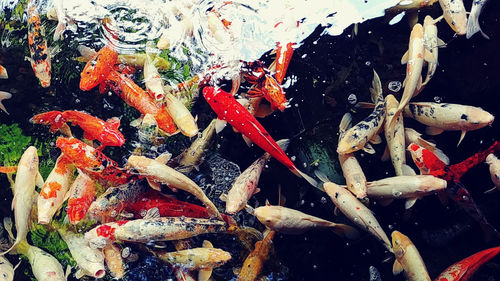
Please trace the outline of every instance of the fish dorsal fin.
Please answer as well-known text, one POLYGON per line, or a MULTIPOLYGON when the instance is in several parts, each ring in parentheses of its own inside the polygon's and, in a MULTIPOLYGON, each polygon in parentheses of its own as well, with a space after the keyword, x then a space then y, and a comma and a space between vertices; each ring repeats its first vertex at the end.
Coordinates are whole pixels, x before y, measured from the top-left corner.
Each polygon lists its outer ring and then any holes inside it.
POLYGON ((106 120, 106 124, 111 128, 114 129, 118 129, 120 125, 120 119, 117 117, 114 117, 110 118, 106 120))
POLYGON ((401 59, 401 64, 406 64, 408 61, 409 57, 409 53, 407 50, 401 59))
POLYGON ((376 134, 368 141, 371 142, 373 144, 378 144, 382 143, 382 139, 381 139, 380 135, 376 134))
POLYGON ((286 151, 290 143, 290 139, 282 139, 275 142, 280 146, 280 148, 284 151, 286 151))
POLYGON ((438 48, 445 48, 447 46, 446 41, 445 43, 442 39, 438 38, 437 39, 438 48))
POLYGON ((244 141, 248 147, 251 147, 252 143, 252 141, 246 136, 242 134, 242 137, 244 141))
POLYGON ((402 265, 397 261, 399 260, 395 260, 394 264, 393 265, 393 274, 396 275, 400 274, 403 270, 403 269, 402 265))
POLYGON ((405 202, 405 209, 410 209, 416 202, 418 198, 408 198, 405 202))
POLYGON ((371 94, 371 98, 372 102, 376 103, 380 100, 384 101, 383 100, 383 92, 381 82, 379 77, 375 69, 373 69, 373 73, 374 75, 372 81, 372 86, 370 89, 371 94))
POLYGON ((284 206, 286 201, 286 199, 282 193, 281 185, 278 185, 278 205, 280 206, 284 206))
POLYGON ((224 202, 227 202, 227 194, 224 194, 224 193, 220 195, 219 199, 224 202))
POLYGON ((44 180, 42 176, 39 171, 37 171, 36 178, 36 186, 40 188, 43 188, 44 184, 44 180))

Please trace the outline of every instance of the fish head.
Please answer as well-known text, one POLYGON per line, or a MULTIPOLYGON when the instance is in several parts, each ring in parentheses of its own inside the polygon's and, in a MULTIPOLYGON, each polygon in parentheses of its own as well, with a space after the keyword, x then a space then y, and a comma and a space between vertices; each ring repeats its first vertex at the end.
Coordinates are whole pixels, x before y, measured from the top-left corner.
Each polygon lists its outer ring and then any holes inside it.
POLYGON ((423 26, 421 24, 417 23, 418 24, 415 24, 411 32, 410 36, 410 40, 416 38, 423 38, 423 26))
POLYGON ((409 238, 403 234, 398 231, 393 231, 391 235, 393 251, 397 259, 403 257, 408 247, 412 245, 413 244, 409 238))
POLYGON ((428 192, 433 191, 442 190, 446 188, 447 186, 447 181, 433 176, 424 176, 426 177, 421 177, 421 187, 422 191, 428 192))
POLYGON ((42 87, 46 88, 50 86, 51 82, 51 66, 49 62, 48 61, 44 61, 44 62, 34 65, 33 66, 33 70, 35 74, 35 75, 39 80, 42 87))
POLYGON ((465 9, 462 10, 457 12, 444 13, 445 17, 445 19, 451 28, 459 35, 465 35, 467 31, 467 18, 465 9))
POLYGON ((0 257, 0 281, 10 281, 14 280, 14 269, 12 265, 6 258, 2 257, 0 257))
POLYGON ((427 26, 434 25, 435 25, 434 19, 430 16, 428 15, 424 18, 424 22, 423 24, 424 30, 427 26))
POLYGON ((266 95, 266 99, 271 102, 271 107, 274 109, 278 109, 282 112, 288 105, 287 100, 284 93, 283 89, 276 79, 270 75, 266 75, 264 83, 263 90, 266 95))
POLYGON ((429 167, 427 167, 424 157, 423 152, 424 150, 425 149, 414 143, 411 143, 407 148, 408 152, 409 151, 414 163, 418 167, 422 174, 428 174, 430 171, 429 167))
POLYGON ((340 140, 338 144, 337 151, 337 153, 342 154, 346 154, 354 152, 359 150, 363 148, 363 146, 359 144, 359 137, 356 131, 351 129, 355 127, 351 127, 344 135, 340 140))
POLYGON ((22 155, 18 164, 18 175, 19 173, 19 169, 22 168, 27 169, 31 172, 35 172, 39 170, 38 169, 39 160, 36 147, 32 146, 31 146, 26 149, 22 155))
POLYGON ((115 228, 109 224, 104 224, 96 227, 88 231, 84 234, 85 239, 89 242, 89 246, 92 248, 103 248, 107 245, 110 240, 114 240, 114 234, 115 228))
POLYGON ((490 165, 497 161, 499 159, 492 153, 488 155, 485 161, 486 161, 486 163, 490 165))
POLYGON ((462 114, 461 118, 465 120, 473 125, 473 130, 482 128, 486 126, 488 126, 492 124, 494 120, 494 116, 488 112, 480 108, 472 108, 468 110, 463 114, 462 114))
POLYGON ((385 97, 386 104, 386 112, 387 112, 391 109, 397 109, 399 105, 399 103, 395 97, 391 94, 390 94, 385 97))
POLYGON ((281 215, 279 211, 279 209, 275 208, 277 206, 261 206, 263 207, 259 207, 254 210, 254 214, 261 223, 272 229, 281 219, 281 215))

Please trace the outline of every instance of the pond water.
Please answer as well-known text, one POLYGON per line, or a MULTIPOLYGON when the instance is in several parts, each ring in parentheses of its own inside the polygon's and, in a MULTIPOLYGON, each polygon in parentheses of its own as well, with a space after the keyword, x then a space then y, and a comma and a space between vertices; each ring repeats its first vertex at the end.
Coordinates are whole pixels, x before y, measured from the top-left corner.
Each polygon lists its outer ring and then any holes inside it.
MULTIPOLYGON (((203 96, 203 88, 218 87, 229 93, 238 78, 242 78, 236 98, 248 98, 247 92, 252 90, 252 75, 259 75, 256 60, 266 67, 266 74, 272 77, 276 73, 269 70, 277 43, 292 43, 294 50, 282 84, 288 102, 283 111, 277 109, 264 118, 256 118, 274 140, 291 139, 286 153, 299 170, 320 181, 314 174, 319 171, 338 184, 345 184, 337 152, 340 122, 344 113, 351 113, 354 125, 369 116, 373 108, 359 108, 359 102, 369 102, 374 69, 379 75, 384 96, 392 94, 401 102, 407 66, 401 63, 401 58, 406 51, 415 18, 422 24, 427 15, 437 19, 443 12, 438 2, 419 9, 386 10, 401 2, 396 0, 264 1, 76 1, 0 1, 1 34, 0 63, 8 72, 8 79, 0 79, 0 91, 11 93, 12 97, 2 101, 9 114, 0 111, 0 160, 6 166, 16 166, 22 153, 31 144, 38 148, 41 175, 46 179, 62 151, 55 145, 62 132, 50 133, 48 126, 29 121, 34 115, 50 111, 79 110, 104 120, 115 117, 121 119, 119 128, 125 139, 123 146, 107 146, 101 151, 123 168, 132 154, 154 158, 167 151, 175 158, 168 163, 194 181, 222 213, 227 205, 219 197, 228 192, 236 178, 265 152, 258 144, 247 145, 239 133, 227 126, 213 138, 199 167, 188 171, 179 166, 177 156, 187 149, 222 111, 216 112, 203 96), (200 131, 190 138, 185 132, 167 136, 161 133, 150 138, 144 122, 136 121, 144 115, 124 100, 125 90, 116 82, 100 93, 104 85, 87 90, 81 90, 81 74, 89 59, 86 55, 107 46, 120 55, 117 72, 126 73, 142 89, 147 89, 143 62, 129 58, 151 55, 167 93, 171 93, 189 109, 200 131), (34 13, 38 12, 47 49, 36 54, 51 56, 50 85, 44 85, 35 75, 30 62, 30 38, 28 28, 34 13), (57 41, 54 37, 59 22, 67 26, 57 41), (182 89, 177 86, 184 81, 194 81, 195 86, 182 89)), ((314 229, 299 235, 276 233, 271 251, 260 276, 262 280, 405 280, 404 274, 392 275, 394 256, 371 234, 358 227, 360 238, 353 240, 345 239, 328 230, 314 229), (381 279, 369 275, 373 267, 380 271, 381 279)), ((446 44, 440 48, 436 73, 412 102, 450 103, 479 107, 493 115, 500 113, 500 52, 500 3, 490 0, 481 11, 479 23, 489 40, 477 33, 468 40, 465 35, 457 35, 443 19, 437 23, 438 37, 446 44)), ((484 249, 498 246, 499 240, 471 215, 471 211, 451 200, 440 200, 440 196, 430 194, 417 201, 408 211, 402 199, 385 206, 375 199, 362 200, 375 215, 383 230, 389 236, 395 229, 409 237, 420 253, 430 277, 435 278, 450 265, 484 249)), ((336 213, 334 204, 328 195, 292 173, 275 158, 264 165, 257 187, 261 190, 248 201, 248 206, 279 205, 279 192, 284 199, 284 206, 330 221, 355 226, 342 212, 336 213)), ((460 131, 452 130, 436 135, 425 134, 426 126, 405 116, 404 126, 422 133, 425 140, 431 140, 448 156, 450 164, 457 164, 477 152, 491 146, 500 136, 498 121, 468 132, 458 147, 460 131)), ((64 203, 54 217, 51 226, 38 225, 35 212, 27 238, 29 243, 55 256, 64 268, 70 263, 74 268, 67 280, 76 280, 74 273, 79 269, 55 227, 82 234, 100 224, 88 218, 74 227, 66 219, 68 203, 64 203)), ((175 265, 161 262, 150 253, 159 250, 150 244, 123 242, 119 246, 127 250, 124 280, 175 280, 175 265)), ((191 247, 201 247, 204 240, 231 254, 231 260, 213 271, 213 280, 236 280, 245 259, 257 240, 226 233, 212 233, 190 237, 191 247)), ((480 163, 464 174, 460 181, 490 225, 499 229, 498 204, 500 192, 483 193, 493 187, 487 163, 480 163)), ((374 155, 361 150, 354 153, 369 182, 395 176, 391 161, 381 161, 387 143, 383 134, 381 143, 373 144, 374 155)), ((500 258, 496 257, 484 264, 470 280, 500 280, 500 258)), ((10 207, 13 194, 7 177, 0 174, 1 215, 15 219, 10 207)), ((21 259, 13 280, 35 279, 27 257, 12 254, 6 256, 14 266, 21 259)), ((239 226, 265 231, 265 226, 244 209, 232 216, 239 226)), ((165 184, 160 191, 182 201, 203 205, 196 197, 184 191, 173 192, 165 184)), ((84 130, 75 121, 70 127, 74 138, 84 139, 84 130)), ((141 192, 149 189, 147 181, 142 179, 130 187, 141 192)), ((130 219, 123 209, 117 209, 109 220, 130 219)), ((171 242, 159 242, 163 250, 176 251, 171 242)), ((165 106, 165 101, 146 96, 157 106, 165 106)), ((407 153, 406 161, 418 174, 418 168, 407 153)), ((100 181, 96 197, 102 193, 107 184, 100 181)), ((269 110, 269 101, 263 100, 261 110, 269 110)), ((470 12, 472 1, 464 0, 465 9, 470 12)), ((2 244, 9 244, 4 230, 2 244)), ((112 280, 109 269, 104 279, 112 280)), ((401 1, 406 7, 413 1, 401 1)), ((427 62, 422 73, 425 80, 427 62)))

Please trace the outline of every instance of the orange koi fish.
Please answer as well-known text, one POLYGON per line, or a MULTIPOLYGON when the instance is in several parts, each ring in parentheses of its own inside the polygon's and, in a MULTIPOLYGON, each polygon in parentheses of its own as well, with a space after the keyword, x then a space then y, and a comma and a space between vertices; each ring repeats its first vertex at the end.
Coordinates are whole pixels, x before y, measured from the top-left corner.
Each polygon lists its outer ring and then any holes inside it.
POLYGON ((112 70, 108 77, 109 81, 113 82, 116 87, 114 87, 116 93, 129 105, 135 108, 143 114, 143 115, 150 114, 154 116, 159 128, 169 134, 174 134, 177 130, 172 118, 164 107, 161 107, 155 103, 152 97, 141 88, 133 82, 134 81, 118 71, 112 70))
POLYGON ((6 69, 1 64, 0 66, 0 79, 8 79, 8 74, 6 69))
POLYGON ((39 79, 41 86, 45 88, 50 86, 51 74, 51 64, 50 55, 48 51, 47 42, 44 37, 44 31, 42 28, 38 11, 34 1, 29 1, 27 10, 28 18, 28 40, 31 57, 29 60, 36 77, 39 79))
POLYGON ((84 131, 84 138, 90 140, 97 140, 102 143, 100 148, 107 146, 122 146, 125 141, 123 134, 118 129, 120 125, 120 120, 115 117, 104 121, 81 111, 76 111, 70 110, 68 111, 52 111, 35 115, 31 120, 33 123, 38 124, 50 125, 50 132, 54 133, 62 127, 67 122, 71 122, 72 124, 80 126, 84 131))
POLYGON ((493 248, 487 249, 479 252, 460 261, 454 264, 449 267, 437 277, 434 281, 465 281, 469 280, 476 271, 484 264, 496 256, 500 253, 500 247, 495 247, 493 248))
POLYGON ((69 196, 67 208, 67 214, 71 224, 76 224, 84 218, 91 204, 94 200, 96 195, 96 185, 94 181, 88 176, 84 173, 79 173, 79 174, 71 186, 69 192, 69 196))
POLYGON ((75 138, 71 138, 59 137, 56 142, 56 146, 61 149, 65 157, 79 169, 93 179, 102 183, 106 186, 114 186, 124 184, 136 179, 136 176, 129 174, 126 170, 119 167, 117 163, 105 155, 100 151, 90 146, 75 138))
POLYGON ((263 97, 271 103, 271 109, 273 110, 278 109, 282 112, 287 106, 287 102, 284 91, 280 84, 275 78, 270 75, 268 70, 265 69, 261 62, 258 61, 247 64, 249 68, 245 75, 245 79, 255 86, 254 88, 248 91, 248 95, 252 97, 263 97))
POLYGON ((237 281, 253 281, 257 279, 263 268, 265 262, 269 259, 269 255, 273 247, 273 243, 272 239, 274 238, 276 231, 269 231, 263 240, 259 241, 255 243, 255 248, 247 257, 244 262, 239 275, 238 276, 237 281))
POLYGON ((283 81, 294 51, 293 46, 295 43, 288 42, 283 49, 283 46, 279 41, 276 51, 276 57, 275 61, 271 64, 270 69, 274 69, 275 71, 275 75, 274 75, 278 83, 282 84, 283 81))
POLYGON ((118 59, 118 54, 110 45, 106 45, 89 60, 86 64, 81 74, 80 87, 81 90, 88 91, 100 84, 102 82, 104 82, 108 75, 112 70, 118 59))
POLYGON ((206 100, 217 115, 220 120, 228 122, 237 130, 288 168, 294 174, 307 180, 312 185, 316 187, 318 186, 317 182, 312 178, 300 171, 270 135, 265 129, 246 108, 241 105, 232 95, 218 88, 210 87, 205 87, 203 90, 203 94, 206 100))

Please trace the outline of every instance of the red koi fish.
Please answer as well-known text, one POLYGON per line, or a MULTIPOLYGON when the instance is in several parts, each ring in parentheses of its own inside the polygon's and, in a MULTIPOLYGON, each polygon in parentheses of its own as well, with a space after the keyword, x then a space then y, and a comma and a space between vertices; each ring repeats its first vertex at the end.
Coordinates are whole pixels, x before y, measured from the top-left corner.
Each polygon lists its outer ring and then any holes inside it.
POLYGON ((63 154, 67 158, 79 169, 93 179, 98 181, 106 186, 114 186, 124 184, 136 179, 136 176, 129 174, 126 170, 119 167, 117 163, 105 155, 100 151, 90 146, 75 138, 71 138, 59 137, 56 142, 56 146, 61 149, 63 154))
POLYGON ((94 181, 84 173, 80 173, 77 177, 70 188, 67 209, 68 218, 72 224, 76 224, 82 220, 85 216, 91 204, 94 200, 96 195, 96 185, 94 181))
MULTIPOLYGON (((141 194, 135 202, 127 204, 124 211, 134 214, 134 217, 138 219, 144 217, 148 210, 155 208, 157 208, 161 217, 178 217, 182 216, 196 218, 210 218, 211 216, 210 212, 204 207, 182 201, 169 197, 164 196, 158 191, 150 189, 148 192, 141 194)), ((235 224, 234 220, 229 215, 221 214, 225 222, 229 224, 235 224)))
POLYGON ((454 264, 449 267, 437 277, 434 281, 465 281, 469 280, 476 271, 484 264, 496 256, 500 253, 500 247, 495 247, 493 248, 487 249, 479 252, 460 261, 454 264))
POLYGON ((43 31, 38 10, 34 1, 29 1, 27 10, 28 18, 28 40, 31 57, 29 60, 36 77, 39 79, 41 86, 45 88, 50 86, 51 80, 51 61, 49 52, 47 46, 47 42, 44 37, 44 31, 43 31))
POLYGON ((50 125, 50 132, 54 133, 60 129, 66 122, 71 122, 72 124, 80 126, 84 131, 84 138, 90 140, 97 140, 101 143, 101 147, 110 146, 122 146, 125 141, 123 134, 118 129, 120 125, 120 120, 115 117, 107 120, 106 122, 98 118, 92 116, 84 112, 68 110, 70 111, 52 111, 35 115, 30 121, 36 124, 50 125))
POLYGON ((287 102, 284 91, 280 84, 273 76, 269 74, 269 71, 265 69, 261 62, 257 61, 248 64, 249 68, 245 75, 245 79, 256 86, 247 92, 250 97, 263 97, 270 102, 272 110, 278 109, 282 112, 287 106, 287 102))
POLYGON ((272 68, 270 69, 275 68, 275 75, 274 75, 278 83, 282 84, 283 81, 294 51, 293 46, 295 43, 290 42, 285 45, 285 49, 281 43, 278 43, 278 46, 276 50, 276 57, 275 62, 269 67, 272 68))
POLYGON ((241 105, 232 95, 218 88, 208 86, 203 89, 203 94, 206 100, 217 115, 219 120, 222 120, 228 122, 237 130, 288 168, 291 172, 300 177, 302 177, 312 185, 318 188, 318 183, 312 178, 300 171, 288 157, 285 153, 265 129, 246 108, 241 105))
POLYGON ((106 45, 89 60, 86 64, 81 74, 80 87, 81 90, 88 91, 95 87, 105 80, 108 76, 108 75, 112 70, 118 59, 118 54, 110 45, 106 45))
POLYGON ((164 107, 161 107, 155 103, 152 97, 141 88, 133 82, 133 80, 121 73, 115 70, 112 70, 107 79, 111 82, 115 84, 112 88, 115 89, 115 93, 119 95, 127 104, 135 108, 143 114, 143 115, 150 114, 154 116, 159 128, 168 134, 173 134, 177 132, 177 130, 172 118, 164 107))

